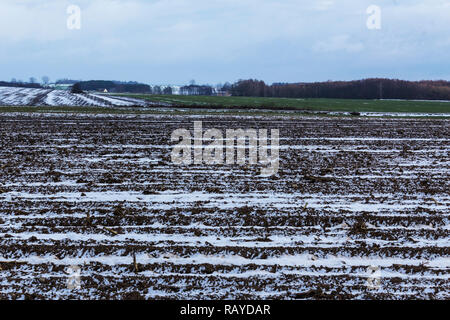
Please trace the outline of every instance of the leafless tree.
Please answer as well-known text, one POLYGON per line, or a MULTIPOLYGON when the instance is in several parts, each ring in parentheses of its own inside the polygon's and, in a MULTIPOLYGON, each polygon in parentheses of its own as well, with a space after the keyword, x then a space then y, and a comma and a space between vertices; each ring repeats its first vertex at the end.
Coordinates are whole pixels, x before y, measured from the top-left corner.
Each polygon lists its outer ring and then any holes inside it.
POLYGON ((50 79, 48 76, 43 76, 42 79, 42 83, 46 85, 49 83, 50 79))

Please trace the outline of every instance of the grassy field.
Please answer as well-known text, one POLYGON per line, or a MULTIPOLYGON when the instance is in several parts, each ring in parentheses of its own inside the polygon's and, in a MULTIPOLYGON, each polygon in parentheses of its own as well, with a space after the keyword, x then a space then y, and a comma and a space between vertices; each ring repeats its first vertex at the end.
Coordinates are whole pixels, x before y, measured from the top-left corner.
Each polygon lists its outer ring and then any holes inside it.
MULTIPOLYGON (((197 108, 165 108, 121 107, 83 107, 51 106, 39 107, 31 106, 0 106, 0 114, 11 113, 62 114, 81 114, 114 115, 163 115, 167 114, 174 115, 210 115, 215 116, 219 115, 240 116, 266 116, 275 117, 279 116, 300 117, 308 116, 321 117, 352 117, 352 115, 344 112, 335 114, 323 113, 316 113, 312 111, 300 111, 295 112, 279 110, 253 110, 231 109, 225 110, 221 109, 217 110, 207 109, 202 110, 197 108)), ((401 114, 389 116, 392 118, 441 119, 448 119, 448 115, 444 115, 438 114, 431 116, 423 114, 412 115, 401 114)), ((381 114, 372 118, 379 118, 383 117, 381 114)))
POLYGON ((312 111, 331 111, 354 112, 397 112, 440 113, 450 113, 450 102, 420 101, 403 101, 371 100, 355 100, 333 99, 299 99, 277 98, 243 97, 226 97, 204 96, 180 96, 158 95, 126 94, 125 96, 143 99, 154 102, 160 102, 173 104, 181 106, 204 107, 210 106, 219 107, 238 107, 267 108, 280 109, 285 108, 312 111))
MULTIPOLYGON (((106 107, 82 106, 78 107, 62 106, 44 106, 40 107, 28 106, 0 106, 0 113, 16 112, 61 113, 121 114, 159 114, 163 113, 180 114, 215 114, 219 113, 246 115, 286 115, 285 110, 296 110, 295 114, 289 111, 289 115, 319 115, 318 111, 343 112, 335 116, 346 116, 350 112, 374 112, 385 113, 390 112, 409 113, 450 114, 450 102, 424 101, 353 100, 335 99, 298 99, 276 98, 239 97, 190 96, 126 94, 116 95, 137 98, 158 103, 166 103, 174 107, 183 107, 178 109, 170 107, 164 108, 120 107, 106 107)), ((449 116, 435 115, 444 118, 449 116)), ((418 114, 417 117, 426 116, 418 114)))

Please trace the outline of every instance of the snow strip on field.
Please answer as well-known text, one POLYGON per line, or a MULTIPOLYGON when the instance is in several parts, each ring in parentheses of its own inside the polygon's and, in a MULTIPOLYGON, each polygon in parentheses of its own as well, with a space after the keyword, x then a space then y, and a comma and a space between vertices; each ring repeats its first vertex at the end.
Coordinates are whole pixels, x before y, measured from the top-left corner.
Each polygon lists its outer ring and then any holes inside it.
MULTIPOLYGON (((450 257, 439 257, 429 260, 388 257, 384 258, 348 257, 344 256, 312 259, 312 255, 308 254, 290 255, 283 255, 279 257, 270 257, 266 259, 250 259, 234 255, 225 255, 219 256, 211 255, 197 254, 190 257, 179 257, 173 254, 170 258, 170 263, 175 264, 216 264, 232 266, 241 266, 251 264, 261 265, 300 266, 308 267, 315 266, 338 267, 343 265, 350 266, 368 266, 391 267, 395 264, 400 265, 419 266, 425 262, 427 267, 442 268, 450 268, 450 257)), ((54 256, 30 256, 19 259, 2 259, 1 262, 24 262, 30 264, 37 264, 50 263, 58 265, 76 265, 82 263, 88 264, 94 262, 98 262, 103 264, 112 266, 117 265, 127 265, 131 263, 133 257, 127 256, 102 256, 79 258, 65 257, 61 259, 54 256)), ((152 257, 147 254, 136 255, 136 260, 142 264, 166 263, 169 261, 163 257, 159 258, 152 257)), ((450 273, 442 276, 445 279, 450 279, 450 273)))
POLYGON ((116 99, 103 95, 96 95, 93 94, 89 95, 106 101, 109 102, 114 105, 119 106, 132 106, 135 105, 131 102, 124 101, 122 100, 116 99))
POLYGON ((307 203, 310 208, 322 209, 333 208, 339 208, 355 212, 376 212, 380 210, 416 209, 419 204, 421 208, 429 209, 444 210, 448 208, 449 197, 435 197, 436 203, 425 203, 414 200, 401 200, 401 203, 369 203, 357 202, 350 196, 339 197, 335 195, 331 196, 322 196, 319 198, 315 195, 310 198, 304 194, 296 194, 274 193, 270 194, 260 193, 238 194, 226 194, 228 195, 201 192, 183 193, 177 193, 165 192, 160 194, 146 195, 136 192, 85 192, 86 196, 81 196, 79 192, 56 193, 51 195, 27 193, 25 192, 11 192, 3 194, 0 198, 11 202, 13 198, 19 198, 31 200, 43 200, 53 202, 69 201, 77 203, 96 202, 118 202, 122 201, 129 202, 151 203, 153 208, 156 208, 155 203, 160 204, 161 208, 171 208, 175 203, 186 204, 201 201, 208 203, 204 207, 219 207, 224 209, 248 206, 269 205, 274 208, 297 208, 299 203, 307 203), (324 206, 324 198, 333 202, 324 206))

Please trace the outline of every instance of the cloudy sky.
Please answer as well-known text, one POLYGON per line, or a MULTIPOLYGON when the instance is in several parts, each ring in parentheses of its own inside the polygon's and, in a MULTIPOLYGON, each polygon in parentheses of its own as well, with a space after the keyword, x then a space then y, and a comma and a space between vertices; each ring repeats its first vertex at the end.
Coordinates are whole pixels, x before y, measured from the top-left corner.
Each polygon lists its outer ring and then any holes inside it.
POLYGON ((0 80, 39 78, 45 74, 52 78, 134 80, 152 84, 183 84, 193 79, 200 83, 215 83, 250 78, 262 79, 269 83, 332 80, 349 80, 370 77, 384 77, 408 79, 450 79, 450 0, 69 0, 0 0, 0 80), (77 5, 81 10, 81 29, 69 30, 66 24, 70 16, 66 11, 70 5, 77 5), (366 12, 372 4, 381 7, 381 29, 368 29, 367 22, 371 15, 366 12))

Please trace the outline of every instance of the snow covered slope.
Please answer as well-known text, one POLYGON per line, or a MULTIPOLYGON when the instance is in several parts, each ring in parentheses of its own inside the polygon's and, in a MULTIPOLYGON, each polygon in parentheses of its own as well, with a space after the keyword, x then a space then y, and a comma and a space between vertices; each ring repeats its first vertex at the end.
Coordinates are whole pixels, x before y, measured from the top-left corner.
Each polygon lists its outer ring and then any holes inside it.
POLYGON ((98 106, 102 107, 115 106, 122 106, 126 107, 135 106, 146 106, 151 104, 143 100, 129 98, 117 97, 100 94, 73 94, 67 91, 59 90, 38 89, 26 88, 0 87, 0 105, 11 106, 98 106))

